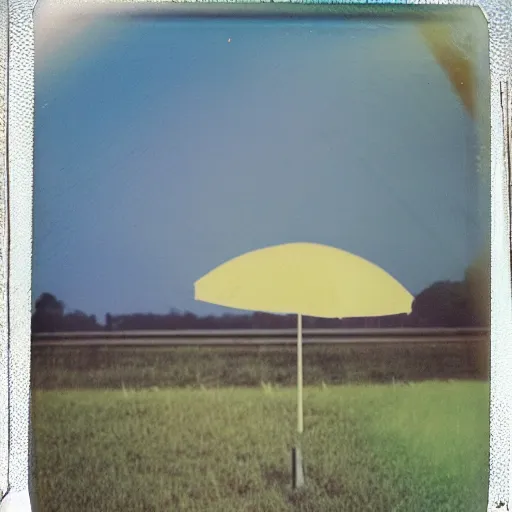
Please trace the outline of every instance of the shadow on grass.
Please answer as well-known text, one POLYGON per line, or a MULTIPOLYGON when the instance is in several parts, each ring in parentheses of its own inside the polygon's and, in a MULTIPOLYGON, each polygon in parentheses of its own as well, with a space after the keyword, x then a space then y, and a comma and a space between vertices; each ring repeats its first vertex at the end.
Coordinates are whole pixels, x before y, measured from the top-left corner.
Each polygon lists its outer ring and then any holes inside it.
POLYGON ((262 474, 264 480, 267 486, 271 486, 278 487, 284 489, 291 488, 292 481, 291 468, 291 461, 290 463, 290 468, 286 470, 283 468, 272 467, 263 469, 262 474))

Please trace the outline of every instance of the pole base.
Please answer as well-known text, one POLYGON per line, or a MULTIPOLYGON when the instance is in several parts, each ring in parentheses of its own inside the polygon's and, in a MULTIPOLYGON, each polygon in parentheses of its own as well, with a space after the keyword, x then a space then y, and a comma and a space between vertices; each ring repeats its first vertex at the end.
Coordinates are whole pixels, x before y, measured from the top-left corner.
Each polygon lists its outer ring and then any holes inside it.
POLYGON ((293 489, 298 489, 303 487, 305 483, 302 455, 301 451, 299 447, 293 447, 292 450, 292 485, 293 489))

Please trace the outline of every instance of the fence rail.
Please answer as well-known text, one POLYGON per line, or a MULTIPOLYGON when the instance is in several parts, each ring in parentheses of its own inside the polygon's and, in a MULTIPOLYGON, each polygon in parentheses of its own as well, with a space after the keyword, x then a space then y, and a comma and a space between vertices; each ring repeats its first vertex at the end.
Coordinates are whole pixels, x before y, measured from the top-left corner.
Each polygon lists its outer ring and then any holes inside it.
MULTIPOLYGON (((154 331, 94 332, 51 333, 33 334, 33 347, 45 347, 130 346, 135 347, 201 345, 210 346, 251 345, 293 345, 296 341, 297 329, 257 329, 253 330, 212 330, 154 331)), ((428 329, 408 328, 391 328, 387 329, 303 329, 303 343, 307 345, 312 344, 335 344, 339 345, 384 344, 389 345, 406 344, 484 343, 489 341, 489 330, 476 328, 428 329)))

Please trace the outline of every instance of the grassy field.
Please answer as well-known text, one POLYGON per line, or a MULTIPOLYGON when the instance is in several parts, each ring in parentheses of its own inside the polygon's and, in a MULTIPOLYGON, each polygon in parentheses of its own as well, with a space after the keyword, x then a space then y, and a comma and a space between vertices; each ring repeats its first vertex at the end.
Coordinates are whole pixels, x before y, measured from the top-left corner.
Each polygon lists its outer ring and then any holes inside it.
MULTIPOLYGON (((193 387, 260 386, 262 382, 294 387, 296 380, 296 347, 257 346, 215 347, 123 348, 45 348, 34 345, 32 351, 32 375, 34 389, 109 389, 163 387, 193 387)), ((451 343, 446 345, 392 346, 383 345, 354 347, 321 345, 305 345, 303 349, 304 359, 304 381, 306 385, 361 383, 390 383, 398 381, 410 381, 458 379, 488 379, 488 344, 451 343)))
POLYGON ((378 385, 312 386, 305 389, 305 432, 303 444, 308 486, 301 493, 291 491, 291 451, 296 418, 295 390, 287 388, 253 388, 121 390, 35 390, 33 398, 36 465, 36 484, 40 512, 118 511, 257 512, 303 511, 314 512, 485 512, 487 495, 489 385, 484 382, 428 382, 405 385, 378 385))

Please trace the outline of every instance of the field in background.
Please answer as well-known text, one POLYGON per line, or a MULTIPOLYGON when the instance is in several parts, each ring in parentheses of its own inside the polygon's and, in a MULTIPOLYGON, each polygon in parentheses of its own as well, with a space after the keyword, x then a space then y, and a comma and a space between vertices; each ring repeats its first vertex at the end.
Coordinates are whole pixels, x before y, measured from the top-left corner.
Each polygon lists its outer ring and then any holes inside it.
MULTIPOLYGON (((252 387, 267 383, 283 386, 293 386, 296 382, 296 350, 294 346, 169 347, 161 348, 107 347, 38 347, 35 343, 32 348, 32 381, 35 389, 78 389, 91 388, 110 389, 163 387, 214 387, 237 386, 252 387)), ((363 345, 359 347, 335 345, 307 345, 303 347, 305 385, 361 383, 385 383, 429 380, 464 379, 486 380, 488 376, 489 343, 460 343, 454 342, 441 345, 434 344, 416 345, 363 345)))
MULTIPOLYGON (((299 494, 291 492, 290 454, 296 417, 295 390, 264 387, 253 389, 219 389, 34 391, 33 400, 36 465, 36 484, 41 512, 121 511, 254 512, 358 512, 368 510, 375 512, 482 512, 487 508, 489 387, 486 382, 427 382, 408 385, 330 386, 306 388, 304 405, 305 423, 304 447, 308 487, 299 494)), ((117 383, 104 376, 115 370, 110 367, 94 371, 88 378, 117 383)), ((125 377, 133 384, 140 381, 141 369, 135 363, 125 377)), ((53 384, 73 382, 73 376, 55 377, 53 384)), ((310 371, 315 365, 311 354, 307 355, 310 371)), ((85 382, 86 376, 78 374, 76 382, 85 382)), ((178 371, 177 361, 167 371, 178 371)), ((229 370, 237 371, 235 363, 229 370)))

